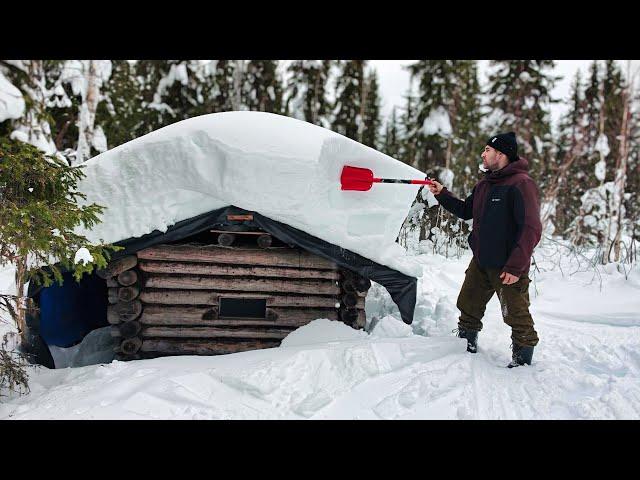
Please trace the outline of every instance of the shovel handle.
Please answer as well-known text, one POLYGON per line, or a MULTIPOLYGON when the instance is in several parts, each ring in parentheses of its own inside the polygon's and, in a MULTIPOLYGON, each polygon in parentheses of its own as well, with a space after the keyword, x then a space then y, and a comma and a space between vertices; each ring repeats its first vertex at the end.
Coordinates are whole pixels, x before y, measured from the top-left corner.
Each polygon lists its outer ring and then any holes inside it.
POLYGON ((396 179, 374 178, 372 180, 373 183, 394 183, 411 184, 428 185, 434 182, 430 180, 416 180, 396 179))

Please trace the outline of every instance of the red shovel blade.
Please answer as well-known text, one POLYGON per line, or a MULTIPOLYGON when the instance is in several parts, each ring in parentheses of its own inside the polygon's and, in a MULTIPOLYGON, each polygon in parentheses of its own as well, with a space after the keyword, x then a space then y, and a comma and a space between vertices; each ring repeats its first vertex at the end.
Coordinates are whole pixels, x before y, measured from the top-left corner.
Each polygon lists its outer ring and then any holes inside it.
POLYGON ((341 190, 366 191, 370 190, 372 186, 374 177, 372 170, 364 168, 348 166, 344 166, 341 175, 341 190))

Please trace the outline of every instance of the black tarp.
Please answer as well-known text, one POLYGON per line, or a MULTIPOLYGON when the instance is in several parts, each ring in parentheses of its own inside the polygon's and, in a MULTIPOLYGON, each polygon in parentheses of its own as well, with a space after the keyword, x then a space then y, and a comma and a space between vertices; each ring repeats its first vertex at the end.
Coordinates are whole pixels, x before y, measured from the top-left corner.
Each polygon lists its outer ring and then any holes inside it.
MULTIPOLYGON (((228 227, 227 215, 253 213, 253 221, 238 222, 245 226, 257 226, 288 245, 299 247, 334 262, 339 266, 350 270, 385 287, 398 308, 403 321, 408 324, 412 323, 416 301, 417 279, 375 262, 351 251, 325 241, 293 227, 271 219, 255 212, 250 212, 233 206, 229 206, 178 222, 170 227, 165 232, 155 231, 145 235, 120 241, 114 244, 125 248, 113 255, 114 259, 155 245, 179 241, 205 231, 223 226, 228 227)), ((35 337, 39 337, 36 323, 27 318, 27 323, 35 337)), ((29 287, 29 296, 36 299, 40 288, 29 287)), ((44 364, 46 354, 34 352, 37 362, 44 364)), ((41 346, 35 350, 42 350, 41 346)))
POLYGON ((120 256, 134 253, 145 248, 155 245, 179 240, 216 227, 228 224, 227 215, 252 213, 254 224, 286 244, 297 246, 334 262, 341 267, 351 270, 385 287, 398 307, 404 323, 411 324, 415 308, 417 284, 417 279, 375 262, 353 252, 320 239, 307 233, 254 212, 251 212, 232 206, 216 210, 176 223, 165 232, 155 231, 149 234, 116 243, 126 249, 116 253, 120 256))

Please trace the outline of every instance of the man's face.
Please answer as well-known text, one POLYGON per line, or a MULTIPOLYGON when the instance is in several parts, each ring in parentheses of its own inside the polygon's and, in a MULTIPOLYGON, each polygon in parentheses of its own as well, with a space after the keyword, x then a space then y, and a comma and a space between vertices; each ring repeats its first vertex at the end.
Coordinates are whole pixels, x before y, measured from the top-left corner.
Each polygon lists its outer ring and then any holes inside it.
POLYGON ((483 162, 483 168, 491 170, 496 170, 500 168, 500 158, 503 154, 490 146, 486 145, 481 155, 483 162))

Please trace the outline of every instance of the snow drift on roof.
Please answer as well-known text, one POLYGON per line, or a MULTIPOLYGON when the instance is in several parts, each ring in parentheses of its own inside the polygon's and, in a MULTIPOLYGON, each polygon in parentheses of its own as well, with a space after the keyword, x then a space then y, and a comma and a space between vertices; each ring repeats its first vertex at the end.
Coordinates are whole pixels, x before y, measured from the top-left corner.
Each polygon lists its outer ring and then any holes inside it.
POLYGON ((78 189, 87 195, 87 203, 95 202, 106 207, 102 222, 90 232, 82 231, 92 241, 114 242, 160 230, 164 231, 175 223, 215 209, 230 205, 257 212, 410 275, 419 274, 405 258, 405 251, 395 240, 419 187, 414 185, 376 184, 367 192, 340 191, 340 175, 344 164, 369 168, 379 177, 425 179, 423 173, 384 154, 322 127, 288 117, 262 112, 223 112, 196 117, 170 125, 101 154, 85 163, 86 178, 81 181, 78 189))

